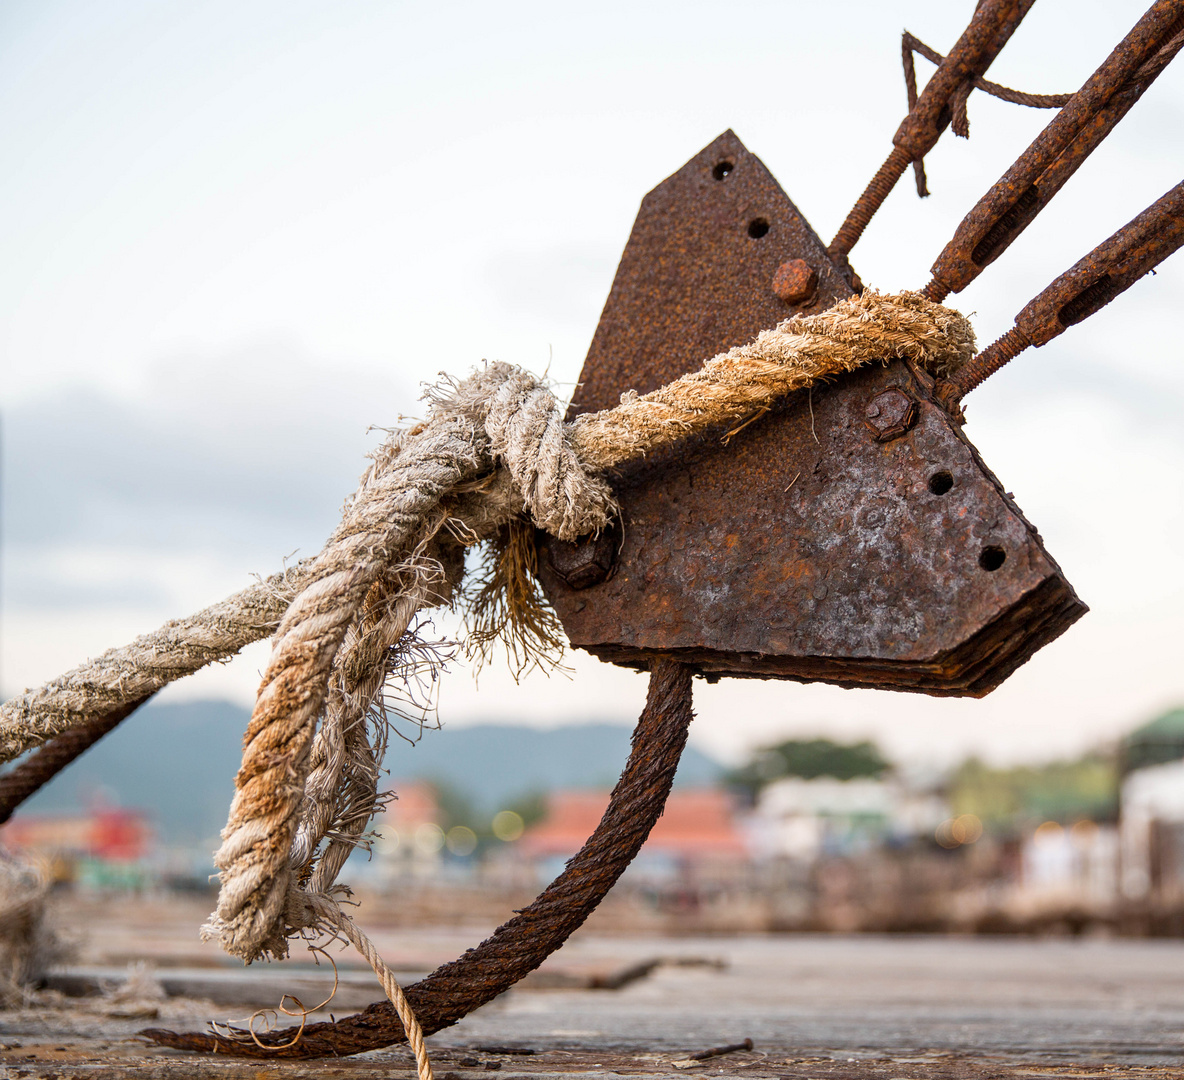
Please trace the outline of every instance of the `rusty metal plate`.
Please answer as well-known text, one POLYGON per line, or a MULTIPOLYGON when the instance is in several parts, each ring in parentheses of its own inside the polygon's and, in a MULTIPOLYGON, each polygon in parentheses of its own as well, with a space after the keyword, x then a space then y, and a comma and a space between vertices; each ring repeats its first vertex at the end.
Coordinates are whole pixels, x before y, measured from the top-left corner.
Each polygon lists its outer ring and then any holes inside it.
MULTIPOLYGON (((543 538, 542 579, 572 644, 611 662, 640 667, 656 654, 677 656, 707 676, 776 677, 973 696, 985 694, 1086 610, 1022 515, 947 413, 929 398, 930 380, 896 361, 794 397, 723 445, 719 432, 622 471, 613 482, 623 508, 623 531, 613 572, 606 580, 573 588, 553 570, 574 554, 543 538)), ((612 405, 627 388, 646 392, 799 310, 820 310, 850 291, 819 240, 758 159, 728 131, 645 198, 584 368, 576 412, 612 405), (816 295, 795 309, 773 290, 779 266, 799 258, 817 273, 816 295)))
POLYGON ((794 313, 815 313, 852 294, 850 286, 826 256, 823 243, 759 160, 728 130, 644 198, 592 343, 568 415, 614 407, 629 388, 644 394, 694 369, 717 352, 746 342, 794 313), (773 286, 780 265, 797 259, 805 261, 818 275, 813 295, 794 303, 781 300, 773 286))

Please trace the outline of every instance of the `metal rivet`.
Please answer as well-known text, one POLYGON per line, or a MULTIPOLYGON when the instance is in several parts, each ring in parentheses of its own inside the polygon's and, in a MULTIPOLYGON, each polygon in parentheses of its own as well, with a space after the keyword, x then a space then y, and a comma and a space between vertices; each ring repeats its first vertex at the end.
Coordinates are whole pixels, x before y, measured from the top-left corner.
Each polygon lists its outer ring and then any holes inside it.
POLYGON ((903 435, 915 424, 917 417, 917 403, 911 396, 899 388, 892 388, 879 393, 865 408, 865 423, 871 431, 876 441, 885 442, 903 435))
POLYGON ((617 530, 608 529, 595 536, 584 537, 572 543, 551 538, 547 542, 548 561, 552 570, 573 590, 587 589, 606 581, 615 570, 619 546, 617 530))
POLYGON ((775 273, 772 284, 773 290, 780 299, 791 304, 799 304, 813 297, 817 286, 818 274, 804 259, 794 259, 781 264, 775 273))

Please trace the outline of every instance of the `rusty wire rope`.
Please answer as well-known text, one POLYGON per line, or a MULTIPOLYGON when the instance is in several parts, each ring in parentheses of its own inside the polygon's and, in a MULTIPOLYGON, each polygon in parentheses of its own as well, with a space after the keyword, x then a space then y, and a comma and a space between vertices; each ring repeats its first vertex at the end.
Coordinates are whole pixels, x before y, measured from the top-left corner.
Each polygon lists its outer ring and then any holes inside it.
POLYGON ((109 711, 98 713, 79 725, 49 740, 17 765, 0 775, 0 826, 8 821, 17 808, 69 764, 110 732, 149 699, 144 697, 109 711))
MULTIPOLYGON (((509 988, 558 948, 585 920, 635 857, 664 808, 693 718, 690 667, 673 660, 657 660, 652 666, 646 704, 632 738, 632 751, 598 827, 565 869, 539 897, 477 946, 405 990, 426 1035, 448 1027, 509 988)), ((258 1036, 263 1045, 210 1033, 180 1033, 150 1028, 141 1034, 159 1044, 180 1049, 256 1057, 305 1058, 359 1053, 404 1041, 404 1031, 392 1005, 384 1000, 337 1022, 306 1025, 301 1038, 293 1043, 293 1029, 274 1031, 258 1036)))
MULTIPOLYGON (((969 138, 969 123, 967 104, 972 89, 977 89, 1006 102, 1036 108, 1061 108, 1072 98, 1073 94, 1034 94, 1012 89, 975 75, 956 89, 950 99, 951 127, 955 134, 963 138, 969 138)), ((915 52, 939 67, 946 58, 906 30, 902 35, 902 60, 909 108, 910 112, 916 108, 918 97, 916 71, 913 56, 915 52)), ((913 160, 918 197, 925 197, 929 195, 924 167, 924 159, 922 155, 913 160)))

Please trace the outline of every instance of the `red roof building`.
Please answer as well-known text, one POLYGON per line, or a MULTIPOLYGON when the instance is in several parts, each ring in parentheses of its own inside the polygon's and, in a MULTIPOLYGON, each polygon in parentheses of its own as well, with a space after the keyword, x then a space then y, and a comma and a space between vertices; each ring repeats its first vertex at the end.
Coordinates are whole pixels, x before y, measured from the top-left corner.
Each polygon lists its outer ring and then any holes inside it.
POLYGON ((152 832, 143 814, 135 809, 104 807, 85 814, 65 815, 20 815, 8 822, 0 832, 0 842, 12 849, 118 862, 133 862, 145 856, 151 846, 152 832))
MULTIPOLYGON (((735 820, 733 802, 726 792, 713 789, 691 789, 671 792, 663 812, 641 852, 688 861, 707 858, 745 858, 748 850, 735 820)), ((568 790, 555 792, 548 796, 546 817, 526 831, 518 845, 520 854, 536 858, 572 855, 583 845, 599 822, 608 804, 609 792, 568 790)))
POLYGON ((392 824, 401 831, 412 832, 422 824, 439 824, 442 816, 435 787, 426 781, 408 780, 390 784, 398 796, 388 804, 382 820, 392 824))

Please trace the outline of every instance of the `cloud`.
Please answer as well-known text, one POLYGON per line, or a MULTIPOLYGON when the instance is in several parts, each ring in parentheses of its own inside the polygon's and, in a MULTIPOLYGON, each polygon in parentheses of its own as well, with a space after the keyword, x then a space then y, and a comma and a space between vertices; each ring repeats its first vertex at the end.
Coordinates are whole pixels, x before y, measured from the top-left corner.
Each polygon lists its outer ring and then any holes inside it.
POLYGON ((130 393, 92 386, 60 389, 12 406, 4 416, 6 603, 30 607, 161 602, 178 591, 170 582, 221 578, 237 565, 237 577, 251 571, 269 572, 297 548, 305 555, 318 549, 335 524, 344 498, 354 489, 367 452, 383 435, 367 429, 374 422, 392 423, 415 404, 415 390, 397 376, 326 376, 324 365, 311 365, 294 350, 266 344, 211 358, 180 355, 160 364, 130 393))
POLYGON ((607 283, 611 283, 617 260, 616 254, 606 249, 573 244, 551 246, 541 250, 502 250, 489 259, 485 267, 485 283, 499 304, 505 308, 548 323, 569 324, 586 331, 595 325, 607 296, 607 283))

